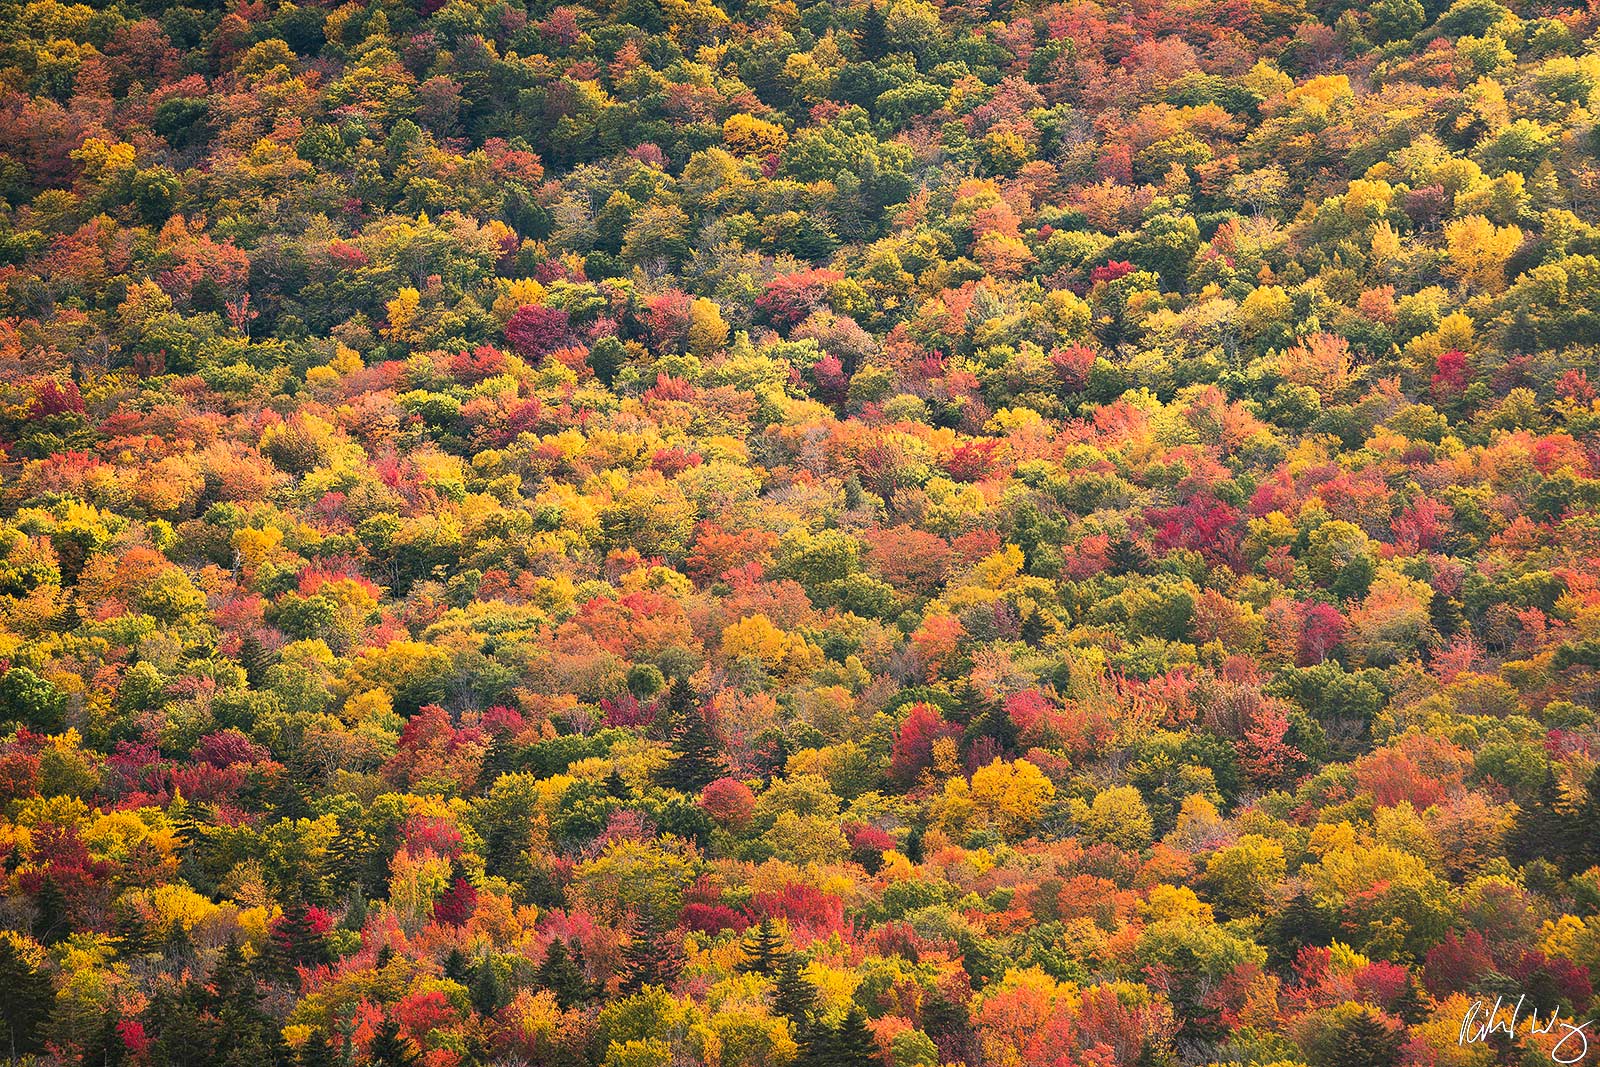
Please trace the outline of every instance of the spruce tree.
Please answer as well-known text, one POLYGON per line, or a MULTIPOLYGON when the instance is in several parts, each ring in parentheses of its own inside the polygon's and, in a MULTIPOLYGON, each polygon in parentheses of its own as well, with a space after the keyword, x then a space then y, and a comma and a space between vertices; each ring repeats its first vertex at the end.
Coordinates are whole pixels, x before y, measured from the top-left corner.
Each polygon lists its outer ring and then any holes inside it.
POLYGON ((510 996, 500 972, 490 957, 485 956, 474 970, 468 985, 469 992, 475 1012, 486 1018, 496 1013, 510 1001, 510 996))
POLYGON ((699 708, 691 705, 684 714, 682 724, 673 740, 673 758, 663 774, 663 782, 667 787, 691 794, 697 793, 711 782, 723 776, 726 770, 719 744, 699 708))
POLYGON ((245 960, 236 940, 230 939, 212 975, 209 1011, 221 1024, 220 1054, 212 1061, 225 1067, 264 1067, 269 1064, 288 1063, 289 1053, 282 1040, 281 1023, 265 1010, 256 979, 245 960))
POLYGON ((55 1006, 56 997, 54 986, 48 973, 25 956, 20 945, 11 935, 0 935, 0 1031, 10 1052, 10 1062, 16 1062, 20 1054, 36 1052, 43 1048, 43 1029, 55 1006))
POLYGON ((155 950, 157 942, 154 924, 136 908, 119 906, 116 910, 114 925, 118 956, 125 958, 135 957, 155 950))
POLYGON ((1575 866, 1584 868, 1600 863, 1600 767, 1597 767, 1586 783, 1584 796, 1575 809, 1571 823, 1571 834, 1573 838, 1575 866))
POLYGON ((299 1051, 297 1057, 297 1067, 338 1067, 342 1061, 339 1050, 330 1035, 321 1028, 313 1031, 299 1051))
POLYGON ((623 972, 622 991, 629 993, 637 992, 647 985, 667 985, 676 977, 683 964, 678 941, 673 932, 652 912, 646 911, 637 915, 630 925, 629 941, 623 952, 623 972))
POLYGON ((1112 543, 1110 555, 1110 570, 1113 575, 1120 576, 1140 573, 1149 563, 1148 557, 1143 548, 1137 541, 1124 537, 1112 543))
POLYGON ((1388 1026, 1370 1010, 1363 1010, 1338 1037, 1328 1057, 1329 1067, 1393 1067, 1398 1062, 1404 1037, 1401 1032, 1388 1026))
POLYGON ((832 1063, 834 1030, 821 1021, 811 1021, 798 1026, 795 1039, 799 1049, 799 1053, 795 1062, 797 1067, 829 1067, 832 1063))
POLYGON ((1026 645, 1031 648, 1037 648, 1049 632, 1049 626, 1042 612, 1035 610, 1026 615, 1021 624, 1019 636, 1026 645))
POLYGON ((373 1067, 418 1067, 423 1061, 414 1043, 400 1032, 399 1023, 389 1018, 380 1028, 370 1044, 366 1063, 373 1067))
POLYGON ((330 963, 332 959, 325 936, 316 929, 307 906, 302 901, 293 901, 285 908, 283 916, 275 927, 267 954, 267 961, 271 975, 287 982, 295 977, 297 966, 315 967, 330 963))
POLYGON ((52 876, 46 874, 35 899, 37 910, 33 925, 34 936, 42 943, 48 946, 57 944, 71 935, 73 931, 66 897, 52 876))
POLYGON ((168 808, 167 819, 173 833, 175 851, 181 856, 192 847, 199 833, 198 823, 193 807, 183 796, 181 790, 175 787, 173 798, 168 808))
POLYGON ((775 974, 784 945, 773 921, 768 916, 748 932, 742 943, 744 958, 738 966, 741 973, 755 973, 769 978, 775 974))
POLYGON ((1432 1008, 1427 998, 1420 988, 1414 974, 1408 974, 1405 983, 1392 1005, 1391 1009, 1394 1014, 1409 1026, 1425 1021, 1432 1013, 1432 1008))
POLYGON ((1569 866, 1572 821, 1566 811, 1552 765, 1547 762, 1546 773, 1535 797, 1519 810, 1506 842, 1508 857, 1522 865, 1542 858, 1559 867, 1569 866))
POLYGON ((659 740, 673 740, 684 723, 688 714, 695 706, 695 696, 692 688, 684 678, 674 678, 668 686, 664 697, 658 703, 656 714, 649 727, 649 736, 659 740))
POLYGON ((859 42, 863 56, 869 60, 878 60, 888 53, 888 44, 885 18, 879 9, 875 0, 870 0, 862 21, 859 42))
POLYGON ((104 1013, 100 1025, 80 1050, 79 1067, 122 1067, 127 1061, 127 1046, 117 1025, 122 1021, 118 1012, 114 1006, 104 1013))
POLYGON ((608 386, 612 384, 617 373, 627 361, 627 351, 625 345, 616 337, 607 336, 597 339, 591 347, 589 361, 596 378, 608 386))
POLYGON ((830 1039, 828 1067, 875 1067, 879 1062, 876 1045, 863 1013, 857 1006, 852 1005, 830 1039))
POLYGON ((543 962, 537 971, 536 979, 539 986, 552 992, 555 996, 558 1004, 564 1011, 584 1001, 588 992, 585 976, 573 959, 565 941, 555 937, 548 948, 543 962))
POLYGON ((1435 589, 1431 597, 1429 608, 1431 624, 1440 635, 1447 638, 1459 633, 1466 622, 1461 602, 1435 589))
POLYGON ((791 951, 784 954, 777 975, 773 1006, 776 1011, 794 1024, 797 1033, 807 1026, 815 1009, 816 992, 814 987, 804 974, 802 965, 796 953, 791 951))

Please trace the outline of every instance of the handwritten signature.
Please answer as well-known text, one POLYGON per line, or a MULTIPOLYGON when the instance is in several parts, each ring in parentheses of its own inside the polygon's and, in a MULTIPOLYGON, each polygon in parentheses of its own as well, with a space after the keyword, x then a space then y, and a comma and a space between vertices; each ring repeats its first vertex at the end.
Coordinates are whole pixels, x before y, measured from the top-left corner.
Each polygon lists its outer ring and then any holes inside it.
POLYGON ((1514 1040, 1520 1024, 1529 1035, 1561 1035, 1549 1052, 1552 1061, 1564 1067, 1581 1062, 1589 1054, 1588 1029, 1595 1020, 1590 1019, 1580 1023, 1562 1020, 1559 1006, 1543 1019, 1536 1008, 1530 1010, 1524 1021, 1525 997, 1519 996, 1514 1005, 1506 1005, 1503 997, 1497 996, 1491 1005, 1481 999, 1475 1000, 1463 1018, 1457 1044, 1464 1046, 1487 1041, 1497 1033, 1514 1040), (1508 1015, 1503 1009, 1509 1007, 1508 1015))

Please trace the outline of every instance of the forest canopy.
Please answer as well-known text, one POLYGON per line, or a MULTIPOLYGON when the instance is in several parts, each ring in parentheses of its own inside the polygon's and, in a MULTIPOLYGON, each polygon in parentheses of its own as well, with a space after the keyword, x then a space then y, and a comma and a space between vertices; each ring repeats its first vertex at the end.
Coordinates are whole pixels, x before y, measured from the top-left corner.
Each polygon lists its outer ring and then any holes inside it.
POLYGON ((1560 0, 1062 0, 369 0, 0 0, 0 1056, 28 1065, 340 1067, 1488 1067, 1549 1064, 1562 1030, 1464 1043, 1473 1002, 1501 998, 1580 1022, 1600 1003, 1600 378, 1600 12, 1560 0))

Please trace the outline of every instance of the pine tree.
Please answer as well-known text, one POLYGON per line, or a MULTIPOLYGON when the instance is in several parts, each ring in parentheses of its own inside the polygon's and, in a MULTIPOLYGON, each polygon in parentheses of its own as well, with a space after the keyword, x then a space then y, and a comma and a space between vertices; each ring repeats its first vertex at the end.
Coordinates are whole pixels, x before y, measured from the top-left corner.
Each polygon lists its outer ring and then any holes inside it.
POLYGON ((816 997, 815 987, 804 975, 803 967, 796 953, 791 951, 784 954, 778 970, 773 1005, 774 1009, 793 1023, 797 1033, 808 1024, 815 1009, 816 997))
POLYGON ((876 1046, 864 1015, 857 1006, 853 1004, 831 1037, 828 1062, 831 1067, 875 1067, 879 1062, 876 1046))
POLYGON ((68 909, 69 905, 65 895, 53 877, 47 874, 42 882, 35 900, 37 911, 33 925, 34 936, 45 945, 55 945, 70 936, 73 931, 68 909))
POLYGON ((1143 548, 1137 541, 1124 537, 1112 543, 1109 562, 1111 573, 1118 576, 1140 573, 1148 564, 1148 557, 1143 548))
POLYGON ((1542 858, 1558 866, 1568 866, 1572 821, 1566 810, 1552 765, 1547 762, 1546 773, 1536 796, 1519 810, 1507 839, 1507 855, 1518 863, 1525 864, 1542 858))
POLYGON ((1049 632, 1048 624, 1042 612, 1034 610, 1024 618, 1020 627, 1020 636, 1023 642, 1031 648, 1037 648, 1049 632))
POLYGON ((566 942, 556 937, 548 948, 543 962, 537 971, 536 979, 539 986, 554 993, 558 1004, 564 1011, 587 999, 588 989, 585 976, 570 954, 566 942))
POLYGON ((724 776, 726 769, 718 742, 699 708, 692 705, 685 713, 681 726, 673 740, 674 757, 663 774, 663 785, 686 793, 697 793, 712 781, 724 776))
POLYGON ((1393 1067, 1398 1061, 1403 1041, 1401 1032, 1388 1026, 1369 1010, 1363 1010, 1339 1036, 1329 1058, 1329 1067, 1393 1067))
POLYGON ((869 0, 869 4, 862 21, 859 42, 863 56, 869 60, 878 60, 888 53, 888 44, 885 19, 874 0, 869 0))
POLYGON ((114 1007, 104 1013, 101 1024, 81 1049, 79 1060, 80 1067, 122 1067, 127 1061, 127 1046, 118 1025, 121 1021, 120 1015, 114 1007))
POLYGON ((668 685, 664 698, 659 701, 655 717, 649 727, 648 735, 658 740, 672 740, 686 721, 686 717, 695 707, 695 696, 692 688, 685 679, 677 678, 668 685))
POLYGON ((496 1013, 510 1001, 510 996, 499 970, 490 958, 485 956, 473 971, 468 987, 474 1010, 480 1015, 486 1018, 496 1013))
POLYGON ((675 978, 682 967, 680 944, 674 933, 651 912, 638 914, 630 925, 629 941, 623 952, 623 973, 622 990, 629 993, 637 992, 647 985, 667 985, 675 978))
POLYGON ((285 908, 283 916, 275 926, 267 954, 267 961, 271 974, 285 982, 295 977, 297 967, 304 966, 314 967, 329 963, 332 959, 325 936, 316 929, 307 906, 302 901, 293 901, 285 908))
POLYGON ((330 1035, 321 1028, 313 1031, 299 1051, 297 1058, 298 1067, 339 1067, 342 1061, 339 1050, 330 1035))
POLYGON ((20 1054, 39 1051, 43 1046, 42 1031, 55 1006, 56 994, 49 974, 27 958, 13 936, 0 934, 0 1032, 10 1050, 10 1061, 16 1063, 20 1054))
POLYGON ((418 1067, 422 1062, 421 1056, 411 1040, 400 1033, 399 1023, 389 1018, 378 1030, 370 1044, 366 1062, 372 1067, 418 1067))
POLYGON ((741 973, 755 973, 769 978, 775 974, 784 945, 773 921, 769 917, 763 919, 747 933, 742 944, 745 959, 737 966, 741 973))

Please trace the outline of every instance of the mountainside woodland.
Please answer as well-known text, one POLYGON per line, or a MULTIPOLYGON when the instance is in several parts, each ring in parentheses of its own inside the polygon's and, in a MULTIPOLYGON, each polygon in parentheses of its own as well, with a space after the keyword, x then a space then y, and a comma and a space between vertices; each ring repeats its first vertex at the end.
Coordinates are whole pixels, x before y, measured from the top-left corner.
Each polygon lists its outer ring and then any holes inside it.
POLYGON ((1600 961, 1600 8, 1487 0, 1065 0, 816 0, 230 2, 8 2, 0 15, 0 1058, 42 1065, 797 1067, 1521 1067, 1574 1062, 1560 1030, 1463 1044, 1463 1019, 1480 996, 1587 1019, 1600 961))

